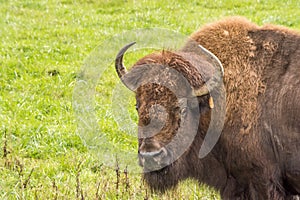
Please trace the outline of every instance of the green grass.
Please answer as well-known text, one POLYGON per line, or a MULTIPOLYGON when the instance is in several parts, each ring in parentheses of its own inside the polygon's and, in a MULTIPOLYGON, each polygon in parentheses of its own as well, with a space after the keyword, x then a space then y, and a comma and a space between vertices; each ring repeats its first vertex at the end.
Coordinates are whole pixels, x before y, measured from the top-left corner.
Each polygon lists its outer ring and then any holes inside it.
MULTIPOLYGON (((221 19, 225 16, 242 15, 259 24, 270 23, 277 24, 300 30, 300 2, 296 0, 281 1, 277 0, 238 1, 234 0, 219 1, 172 1, 167 3, 155 0, 149 1, 126 1, 122 0, 78 1, 65 0, 59 1, 0 1, 0 144, 1 148, 0 159, 0 199, 83 199, 161 199, 219 199, 218 194, 205 186, 199 186, 196 182, 189 180, 180 184, 178 188, 163 195, 151 194, 141 179, 140 174, 136 173, 129 173, 126 179, 125 167, 121 164, 119 181, 114 167, 109 167, 84 145, 79 136, 77 117, 72 107, 73 91, 84 61, 96 47, 115 35, 127 30, 134 30, 140 28, 167 28, 188 35, 196 30, 203 24, 221 19)), ((114 121, 113 111, 111 107, 112 91, 119 81, 112 65, 103 73, 95 89, 95 112, 99 128, 117 149, 126 153, 135 153, 137 144, 136 138, 119 129, 118 124, 114 121)), ((134 99, 131 94, 129 101, 130 107, 130 115, 133 120, 137 119, 134 109, 134 99)), ((139 51, 127 57, 130 64, 144 53, 139 51)), ((115 166, 114 157, 110 165, 115 166)), ((116 55, 111 55, 111 60, 116 55)))

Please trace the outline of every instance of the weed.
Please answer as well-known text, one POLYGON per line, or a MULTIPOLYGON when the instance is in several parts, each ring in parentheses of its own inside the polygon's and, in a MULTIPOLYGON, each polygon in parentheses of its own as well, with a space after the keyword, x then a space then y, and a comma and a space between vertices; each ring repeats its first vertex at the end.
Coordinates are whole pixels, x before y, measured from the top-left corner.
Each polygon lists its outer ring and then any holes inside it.
POLYGON ((57 200, 58 198, 58 188, 56 184, 55 180, 53 180, 52 185, 54 196, 54 198, 52 199, 57 200))
POLYGON ((83 197, 83 193, 80 182, 80 178, 81 166, 83 162, 84 161, 82 161, 78 163, 76 170, 76 197, 78 200, 81 196, 81 200, 83 197))
POLYGON ((26 189, 28 185, 32 174, 34 170, 34 168, 32 168, 27 178, 27 180, 26 178, 23 184, 22 184, 24 189, 26 189))

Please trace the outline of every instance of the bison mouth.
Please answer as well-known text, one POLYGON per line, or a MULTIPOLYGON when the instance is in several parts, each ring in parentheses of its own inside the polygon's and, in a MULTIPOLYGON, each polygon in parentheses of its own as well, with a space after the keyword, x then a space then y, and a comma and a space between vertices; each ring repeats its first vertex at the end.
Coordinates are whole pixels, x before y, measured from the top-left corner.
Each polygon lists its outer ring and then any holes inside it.
POLYGON ((156 171, 158 171, 166 167, 172 163, 172 157, 170 152, 164 147, 163 147, 156 151, 146 152, 139 152, 138 156, 139 158, 139 163, 142 168, 143 166, 144 172, 144 173, 156 171))
POLYGON ((149 187, 152 191, 165 193, 163 192, 173 188, 178 184, 179 180, 182 180, 187 177, 186 172, 186 163, 184 162, 186 154, 185 154, 180 157, 175 157, 176 153, 173 148, 168 148, 163 146, 155 150, 149 151, 142 151, 140 150, 138 155, 139 159, 139 163, 142 168, 143 166, 143 177, 149 187))

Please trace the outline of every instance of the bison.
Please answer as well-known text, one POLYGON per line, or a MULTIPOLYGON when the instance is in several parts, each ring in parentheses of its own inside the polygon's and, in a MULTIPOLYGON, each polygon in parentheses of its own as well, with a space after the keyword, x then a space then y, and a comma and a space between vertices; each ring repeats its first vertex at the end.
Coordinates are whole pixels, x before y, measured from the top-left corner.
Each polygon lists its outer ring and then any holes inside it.
MULTIPOLYGON (((183 47, 177 51, 165 50, 155 52, 140 59, 128 72, 123 64, 123 55, 132 44, 126 45, 119 53, 115 61, 115 65, 118 76, 129 89, 135 92, 136 98, 136 108, 139 116, 138 125, 138 150, 139 164, 144 168, 143 177, 152 190, 163 192, 176 186, 179 181, 189 178, 195 179, 214 188, 220 192, 221 198, 230 200, 235 199, 296 199, 300 192, 300 47, 300 34, 296 31, 280 26, 270 25, 258 26, 241 17, 231 17, 224 20, 206 25, 191 35, 183 47), (210 152, 204 157, 199 156, 199 152, 204 140, 212 119, 212 110, 224 110, 224 122, 221 134, 210 152), (182 153, 176 154, 177 149, 183 149, 182 153), (220 103, 226 98, 225 104, 220 103)), ((220 124, 217 119, 214 126, 220 124)))

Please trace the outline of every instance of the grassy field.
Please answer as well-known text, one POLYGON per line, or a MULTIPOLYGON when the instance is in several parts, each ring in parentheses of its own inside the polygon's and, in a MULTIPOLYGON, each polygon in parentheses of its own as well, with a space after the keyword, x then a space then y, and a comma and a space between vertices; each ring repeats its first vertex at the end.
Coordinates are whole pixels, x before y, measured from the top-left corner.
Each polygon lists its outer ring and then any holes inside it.
MULTIPOLYGON (((77 113, 73 108, 74 89, 82 67, 96 47, 115 35, 127 30, 134 30, 142 28, 164 28, 188 35, 206 23, 221 19, 226 16, 241 15, 260 25, 267 23, 277 24, 300 30, 300 0, 263 0, 249 1, 236 0, 170 1, 166 2, 155 0, 150 1, 100 0, 77 1, 65 0, 34 1, 0 0, 0 140, 0 199, 219 199, 218 194, 206 186, 200 186, 190 179, 180 184, 178 188, 163 195, 151 193, 144 184, 139 173, 127 170, 122 160, 117 165, 116 158, 110 157, 110 165, 99 158, 96 153, 88 149, 80 137, 81 132, 78 128, 77 113)), ((137 141, 133 134, 127 134, 125 129, 121 129, 114 118, 112 102, 112 92, 119 81, 111 64, 103 73, 95 87, 94 106, 96 121, 102 133, 106 135, 115 150, 131 154, 136 152, 137 141)), ((131 118, 135 121, 137 117, 134 111, 134 101, 132 93, 128 102, 133 106, 128 108, 131 118)), ((144 52, 138 52, 126 58, 133 63, 144 52)), ((113 59, 114 55, 108 55, 113 59)))

